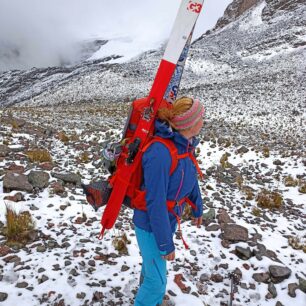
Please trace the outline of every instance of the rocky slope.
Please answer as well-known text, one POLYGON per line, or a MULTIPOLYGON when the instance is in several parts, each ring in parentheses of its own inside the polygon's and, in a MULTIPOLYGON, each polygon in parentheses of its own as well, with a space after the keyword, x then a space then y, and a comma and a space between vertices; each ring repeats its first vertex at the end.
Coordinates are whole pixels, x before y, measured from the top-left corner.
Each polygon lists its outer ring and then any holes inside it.
MULTIPOLYGON (((79 183, 102 178, 107 174, 101 169, 100 151, 106 140, 118 139, 127 111, 127 103, 109 104, 79 105, 60 107, 13 108, 3 113, 0 123, 0 219, 0 300, 5 306, 18 305, 82 306, 95 305, 132 305, 137 288, 141 260, 138 250, 132 223, 132 211, 123 208, 114 230, 108 232, 102 242, 96 238, 99 233, 101 210, 96 213, 86 202, 79 183), (5 203, 35 220, 35 227, 23 234, 23 243, 11 240, 7 242, 6 234, 5 203)), ((251 146, 240 146, 223 137, 217 138, 205 129, 200 136, 201 143, 197 152, 200 165, 205 175, 205 180, 200 183, 204 206, 204 220, 201 228, 195 228, 186 213, 182 226, 184 235, 191 249, 186 250, 178 236, 174 239, 178 258, 169 264, 167 292, 163 306, 184 306, 191 303, 195 306, 211 306, 228 305, 231 282, 229 272, 235 272, 234 305, 259 306, 303 305, 306 295, 306 276, 305 272, 306 252, 305 230, 306 214, 306 159, 299 156, 287 156, 286 150, 277 152, 272 148, 255 149, 251 146)))

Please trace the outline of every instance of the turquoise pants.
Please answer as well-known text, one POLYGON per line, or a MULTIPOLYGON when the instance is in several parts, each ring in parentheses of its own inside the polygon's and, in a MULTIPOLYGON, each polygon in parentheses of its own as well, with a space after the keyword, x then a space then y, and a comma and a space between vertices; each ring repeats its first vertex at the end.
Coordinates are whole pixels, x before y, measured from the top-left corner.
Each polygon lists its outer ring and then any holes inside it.
POLYGON ((135 301, 134 306, 154 306, 161 305, 165 294, 167 281, 166 276, 167 270, 166 265, 166 261, 162 258, 160 253, 153 233, 141 229, 135 226, 135 231, 137 240, 140 250, 143 261, 142 266, 141 277, 141 281, 140 286, 137 293, 135 301))

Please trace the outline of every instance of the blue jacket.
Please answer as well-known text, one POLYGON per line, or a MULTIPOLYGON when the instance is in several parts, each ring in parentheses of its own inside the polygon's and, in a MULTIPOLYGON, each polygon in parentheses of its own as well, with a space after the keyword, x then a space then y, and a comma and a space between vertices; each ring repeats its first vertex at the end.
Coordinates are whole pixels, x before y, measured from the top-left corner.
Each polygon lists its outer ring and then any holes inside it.
MULTIPOLYGON (((143 155, 142 163, 144 179, 142 189, 146 190, 146 201, 147 211, 143 211, 136 209, 134 211, 133 221, 136 226, 146 231, 153 232, 159 249, 162 254, 168 254, 174 251, 173 234, 175 231, 177 222, 175 216, 167 210, 166 200, 179 200, 187 196, 198 207, 193 212, 194 217, 198 217, 202 216, 203 211, 201 194, 198 183, 196 167, 190 158, 179 159, 177 167, 171 176, 169 175, 172 160, 169 150, 161 143, 157 143, 152 144, 143 155)), ((161 137, 171 139, 178 149, 178 154, 182 154, 193 149, 200 142, 194 138, 192 143, 178 132, 171 129, 166 123, 156 120, 155 125, 155 134, 161 137)), ((181 209, 175 206, 175 211, 180 217, 185 206, 185 203, 181 209)))

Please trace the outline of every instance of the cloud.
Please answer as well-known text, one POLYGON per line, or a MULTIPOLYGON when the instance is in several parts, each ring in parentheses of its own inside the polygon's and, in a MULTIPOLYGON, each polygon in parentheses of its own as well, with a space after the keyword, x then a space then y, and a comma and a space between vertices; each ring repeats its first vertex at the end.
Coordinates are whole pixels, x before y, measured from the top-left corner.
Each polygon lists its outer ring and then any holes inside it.
MULTIPOLYGON (((114 40, 108 45, 103 46, 98 56, 123 53, 130 58, 146 50, 159 47, 168 37, 181 0, 50 0, 0 0, 0 70, 21 69, 28 69, 32 67, 39 67, 56 66, 77 61, 80 56, 80 41, 95 39, 109 39, 114 40)), ((196 31, 196 36, 200 35, 213 25, 222 14, 226 3, 232 2, 228 0, 218 0, 218 6, 215 0, 206 0, 204 11, 200 17, 196 31)))

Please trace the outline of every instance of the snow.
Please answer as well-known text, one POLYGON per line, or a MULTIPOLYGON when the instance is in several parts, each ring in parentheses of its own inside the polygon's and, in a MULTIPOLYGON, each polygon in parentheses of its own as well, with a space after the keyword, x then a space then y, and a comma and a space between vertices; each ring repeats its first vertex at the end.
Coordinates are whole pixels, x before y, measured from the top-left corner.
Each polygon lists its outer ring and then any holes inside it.
POLYGON ((255 28, 261 26, 265 26, 263 25, 262 16, 262 12, 266 5, 266 3, 265 1, 261 1, 263 2, 261 3, 255 7, 256 8, 246 13, 252 15, 248 18, 244 18, 244 19, 239 25, 238 29, 241 31, 248 31, 253 29, 251 28, 255 28))

